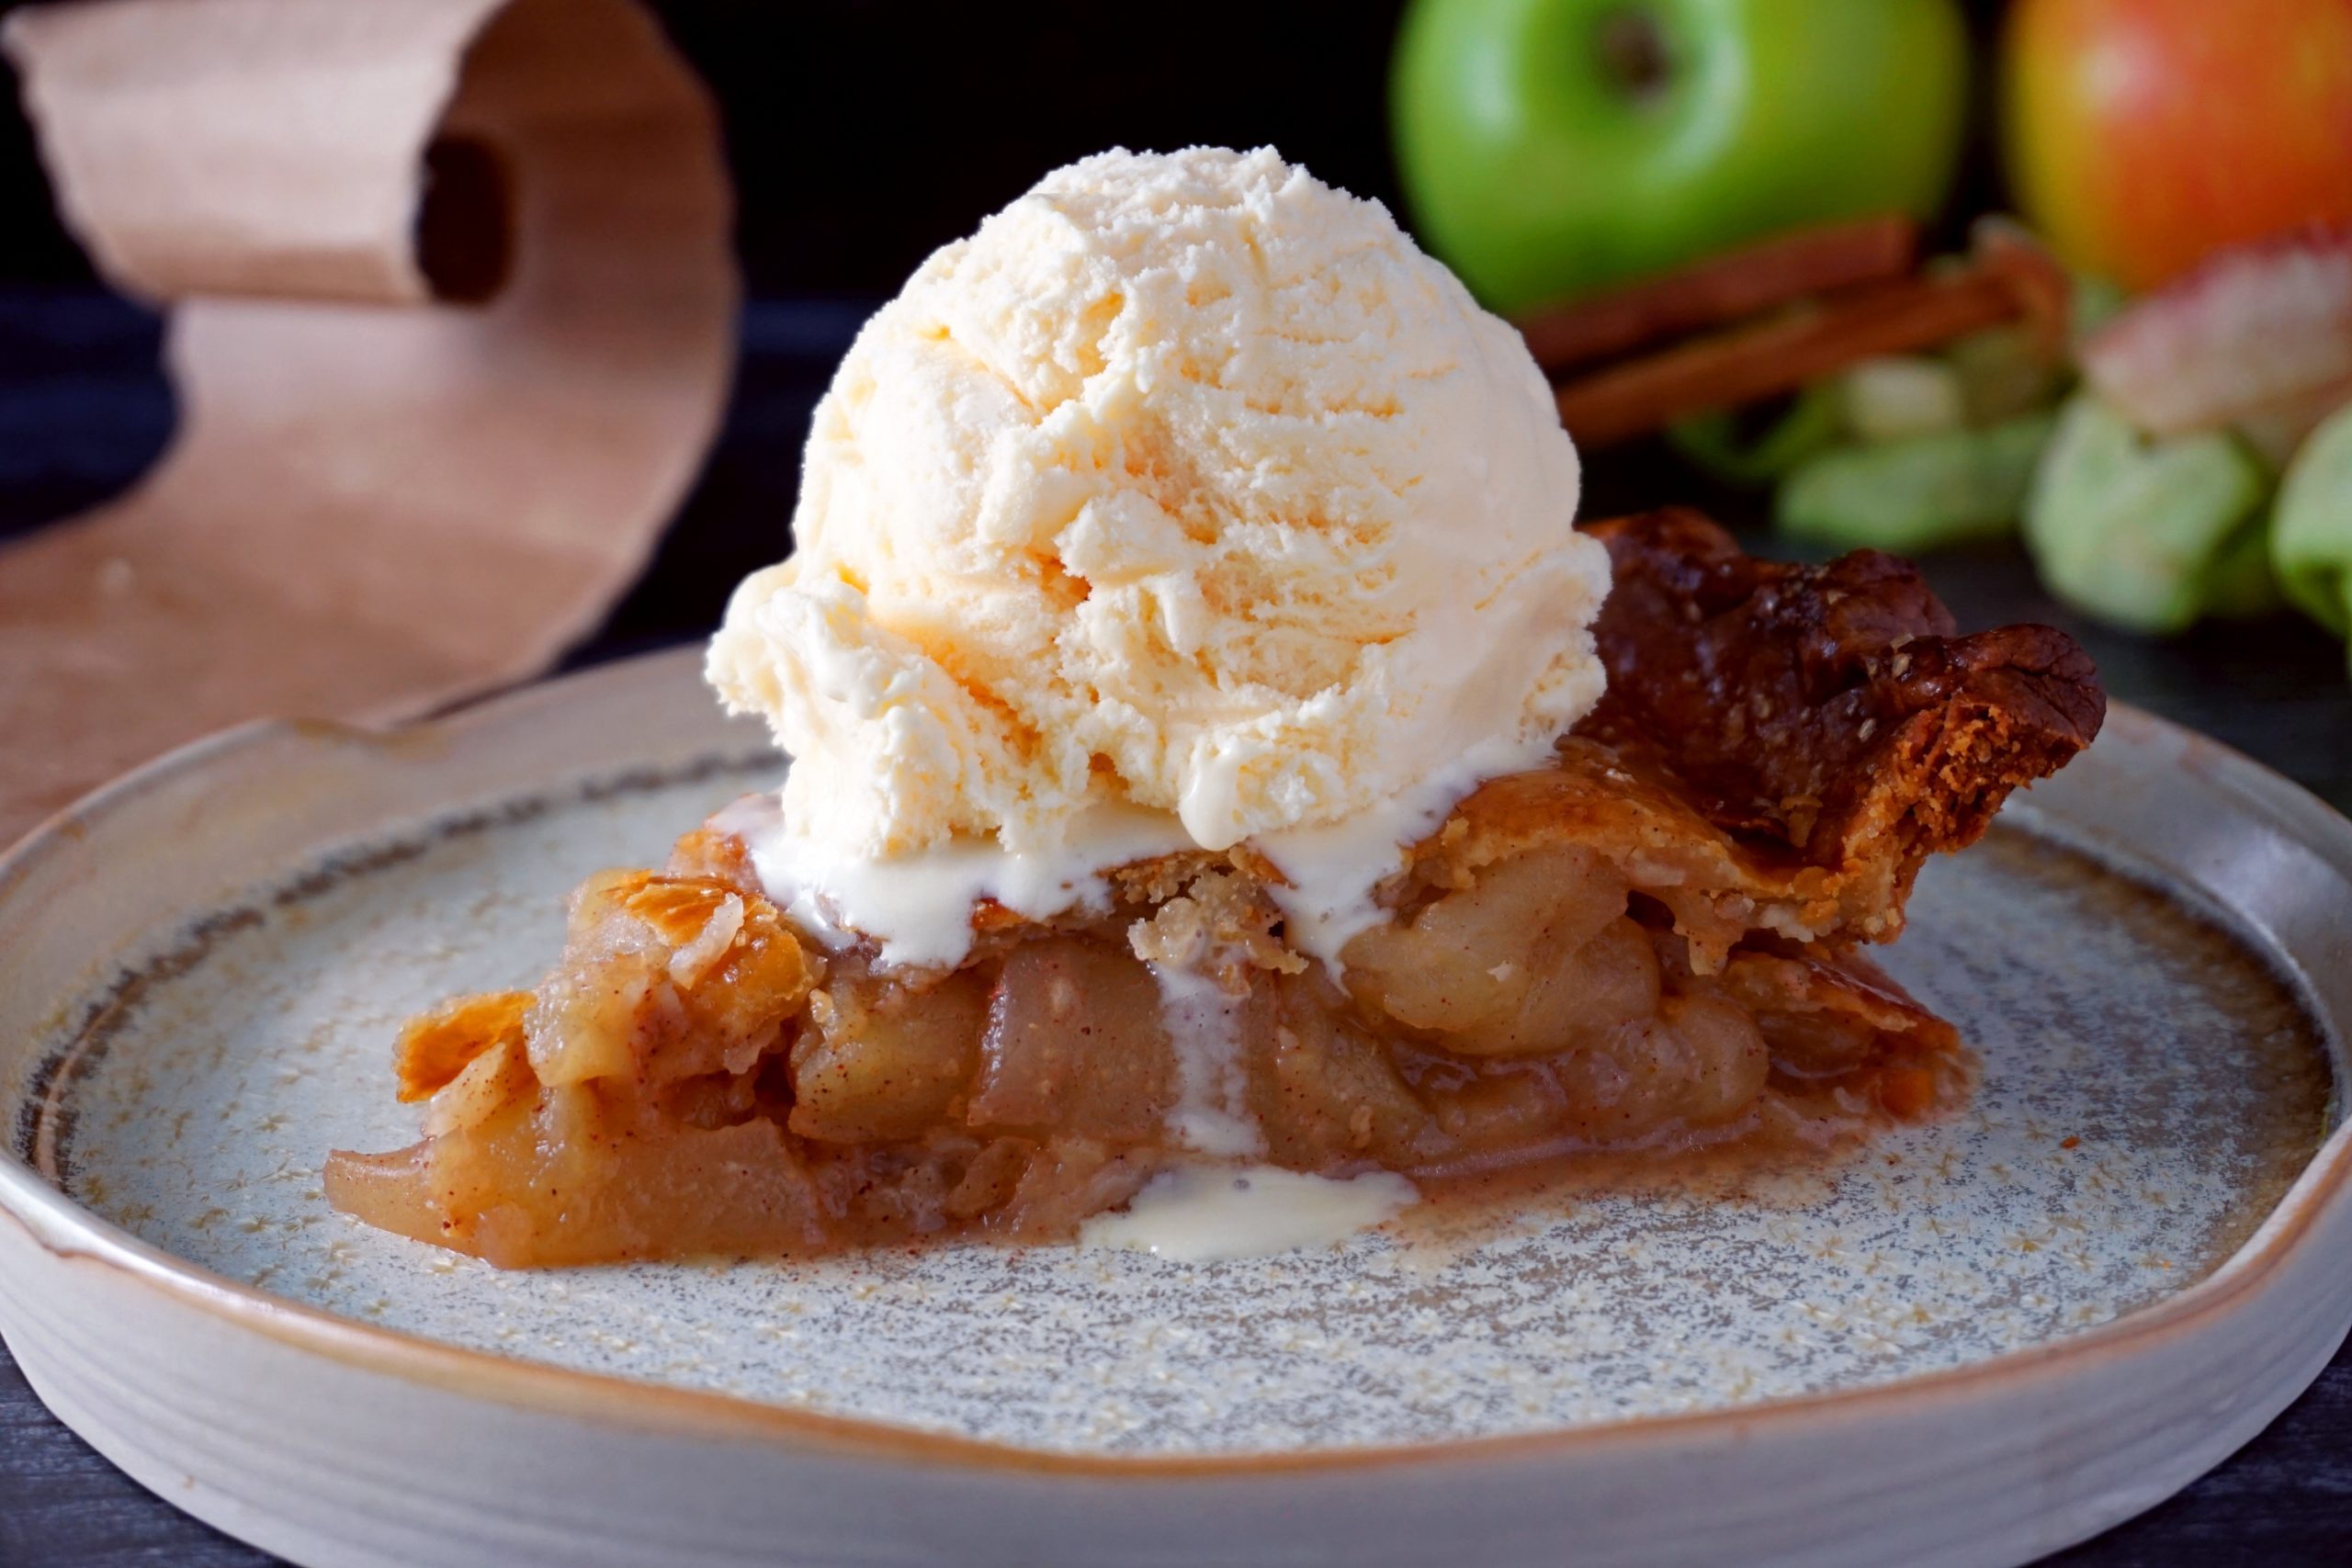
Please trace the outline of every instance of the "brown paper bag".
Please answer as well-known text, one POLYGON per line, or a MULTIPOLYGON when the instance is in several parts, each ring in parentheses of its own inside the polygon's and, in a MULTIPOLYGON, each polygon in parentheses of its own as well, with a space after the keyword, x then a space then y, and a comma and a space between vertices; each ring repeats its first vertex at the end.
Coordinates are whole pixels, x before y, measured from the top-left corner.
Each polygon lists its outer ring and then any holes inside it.
POLYGON ((591 626, 639 571, 712 439, 730 377, 739 287, 728 247, 731 205, 708 96, 632 0, 115 0, 17 13, 5 32, 64 214, 112 282, 170 307, 165 361, 181 406, 174 446, 127 498, 0 550, 0 844, 109 775, 201 733, 264 714, 393 719, 536 673, 591 626))

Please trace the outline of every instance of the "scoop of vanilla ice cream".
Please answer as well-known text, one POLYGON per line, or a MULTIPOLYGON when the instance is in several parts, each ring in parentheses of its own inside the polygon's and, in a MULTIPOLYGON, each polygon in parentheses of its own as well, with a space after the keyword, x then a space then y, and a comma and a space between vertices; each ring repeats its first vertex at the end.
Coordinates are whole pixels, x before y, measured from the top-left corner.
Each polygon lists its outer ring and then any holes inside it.
POLYGON ((1195 149, 1166 155, 1111 152, 1055 172, 966 240, 937 251, 862 331, 814 415, 790 558, 743 581, 709 652, 708 675, 730 708, 764 715, 793 761, 782 801, 791 829, 846 853, 882 857, 988 834, 1016 853, 1050 848, 1089 807, 1122 803, 1176 814, 1193 841, 1217 850, 1255 834, 1339 821, 1425 786, 1475 750, 1489 772, 1532 764, 1598 697, 1604 680, 1589 628, 1610 579, 1604 548, 1572 531, 1580 470, 1546 385, 1519 337, 1401 231, 1383 207, 1329 187, 1272 152, 1195 149))

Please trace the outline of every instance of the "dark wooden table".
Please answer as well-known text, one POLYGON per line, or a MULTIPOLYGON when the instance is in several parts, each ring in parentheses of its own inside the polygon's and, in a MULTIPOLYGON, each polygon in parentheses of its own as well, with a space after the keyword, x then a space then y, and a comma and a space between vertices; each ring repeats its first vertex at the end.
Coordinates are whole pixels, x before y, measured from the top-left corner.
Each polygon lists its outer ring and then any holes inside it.
MULTIPOLYGON (((2297 621, 2203 631, 2172 643, 2148 644, 2085 628, 2044 597, 2018 557, 2000 550, 1926 563, 1964 626, 2032 618, 2069 626, 2092 648, 2115 697, 2155 710, 2235 746, 2352 812, 2352 699, 2342 648, 2297 621)), ((704 479, 643 581, 571 663, 594 662, 696 637, 714 624, 735 581, 784 553, 808 409, 864 310, 858 305, 799 302, 755 307, 745 322, 743 366, 727 428, 704 479)), ((0 534, 37 525, 117 491, 150 461, 168 434, 171 400, 154 370, 155 327, 130 308, 93 294, 0 295, 0 534)), ((2280 1420, 2219 1469, 2154 1510, 2052 1561, 2075 1568, 2237 1568, 2352 1563, 2352 1353, 2345 1354, 2280 1420)), ((0 1568, 260 1568, 275 1560, 208 1529, 136 1486, 50 1416, 0 1349, 0 1568)), ((1592 465, 1588 516, 1675 498, 1694 501, 1731 518, 1755 514, 1749 499, 1712 493, 1648 452, 1609 455, 1592 465)))

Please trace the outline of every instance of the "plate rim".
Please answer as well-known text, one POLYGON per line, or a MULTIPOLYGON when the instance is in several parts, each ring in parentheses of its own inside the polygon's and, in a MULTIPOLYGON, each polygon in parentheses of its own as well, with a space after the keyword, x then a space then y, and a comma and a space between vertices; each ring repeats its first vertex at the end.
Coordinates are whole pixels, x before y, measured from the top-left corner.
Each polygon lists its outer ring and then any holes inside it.
MULTIPOLYGON (((174 1304, 351 1369, 529 1413, 646 1432, 992 1472, 1135 1481, 1184 1481, 1537 1460, 1639 1442, 1729 1437, 1754 1438, 1814 1424, 1869 1419, 1894 1405, 1952 1409, 2054 1369, 2086 1367, 2207 1328, 2257 1296, 2324 1216, 2352 1202, 2352 1116, 2342 1116, 2257 1230, 2202 1280, 2106 1323, 1975 1361, 1849 1388, 1778 1397, 1717 1409, 1619 1417, 1530 1432, 1275 1451, 1128 1454, 1050 1450, 533 1361, 349 1319, 219 1274, 130 1234, 52 1186, 11 1147, 0 1146, 0 1215, 60 1264, 92 1263, 174 1304)), ((392 754, 422 738, 454 738, 537 709, 658 680, 701 654, 690 643, 526 683, 388 728, 319 719, 259 719, 195 739, 128 772, 51 815, 0 854, 0 907, 42 861, 71 849, 107 818, 145 795, 248 749, 331 743, 392 754)), ((2352 821, 2301 785, 2228 746, 2130 704, 2110 703, 2109 724, 2171 741, 2236 794, 2285 818, 2293 837, 2352 879, 2352 821)), ((2346 1100, 2343 1025, 2322 1016, 2332 1041, 2338 1105, 2346 1100)))

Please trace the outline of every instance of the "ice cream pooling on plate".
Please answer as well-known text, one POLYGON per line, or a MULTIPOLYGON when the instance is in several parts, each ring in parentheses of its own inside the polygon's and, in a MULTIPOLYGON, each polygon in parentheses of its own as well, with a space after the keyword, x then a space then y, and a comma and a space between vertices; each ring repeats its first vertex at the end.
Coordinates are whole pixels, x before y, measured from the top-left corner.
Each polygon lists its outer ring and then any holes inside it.
POLYGON ((1164 155, 1113 152, 1064 168, 925 264, 863 330, 814 415, 790 558, 745 581, 710 651, 709 676, 731 709, 763 714, 793 760, 778 830, 760 836, 758 866, 797 909, 878 938, 891 960, 955 963, 979 892, 1039 918, 1088 895, 1091 871, 1136 854, 1251 840, 1298 886, 1293 943, 1334 953, 1402 843, 1434 823, 1480 777, 1533 765, 1597 698, 1604 682, 1589 628, 1609 580, 1605 551, 1573 532, 1578 462, 1521 339, 1403 234, 1384 208, 1329 187, 1272 152, 1197 149, 1164 155))

